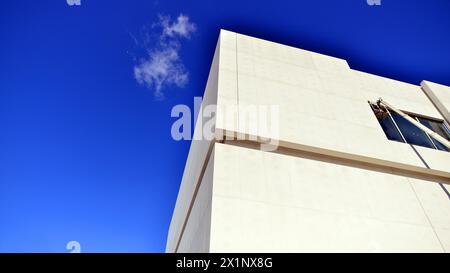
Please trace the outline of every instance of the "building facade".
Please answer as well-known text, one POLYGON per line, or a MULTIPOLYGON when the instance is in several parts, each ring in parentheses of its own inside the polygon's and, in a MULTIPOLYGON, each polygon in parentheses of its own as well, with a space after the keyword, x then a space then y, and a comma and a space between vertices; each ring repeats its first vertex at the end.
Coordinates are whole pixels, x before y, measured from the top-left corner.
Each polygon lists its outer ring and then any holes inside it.
MULTIPOLYGON (((343 60, 223 30, 221 30, 203 99, 203 108, 209 105, 217 105, 214 130, 216 138, 192 141, 167 238, 166 252, 398 252, 450 252, 450 154, 447 149, 426 134, 394 114, 371 103, 381 97, 449 140, 450 87, 424 81, 418 86, 354 70, 343 60), (276 135, 264 135, 265 139, 276 137, 277 150, 267 151, 260 149, 262 132, 241 126, 243 111, 239 108, 248 105, 278 105, 278 127, 276 135), (231 116, 220 109, 228 105, 238 105, 238 111, 231 116), (259 137, 246 140, 236 138, 239 134, 259 137)), ((195 131, 200 131, 205 117, 198 115, 195 131)))

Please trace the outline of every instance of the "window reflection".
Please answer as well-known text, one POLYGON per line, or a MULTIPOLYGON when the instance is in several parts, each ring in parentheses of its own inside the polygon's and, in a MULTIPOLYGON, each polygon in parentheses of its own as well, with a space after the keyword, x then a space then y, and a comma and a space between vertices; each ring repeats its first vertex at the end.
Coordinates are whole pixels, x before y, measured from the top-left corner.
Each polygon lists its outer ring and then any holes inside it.
POLYGON ((393 119, 399 128, 401 132, 407 143, 426 147, 433 148, 434 148, 433 144, 429 138, 426 134, 426 133, 401 116, 394 112, 390 112, 393 119))
MULTIPOLYGON (((418 118, 419 121, 424 125, 430 129, 437 133, 444 138, 448 140, 450 140, 450 135, 445 127, 443 126, 446 126, 442 123, 437 122, 422 118, 418 118)), ((438 141, 434 139, 432 139, 432 141, 438 150, 449 151, 449 149, 438 141)))
MULTIPOLYGON (((445 151, 450 151, 450 149, 445 146, 441 143, 433 138, 410 122, 398 114, 392 111, 389 111, 381 106, 371 104, 371 107, 379 123, 388 139, 400 142, 417 145, 434 149, 445 151)), ((437 133, 444 138, 450 141, 450 132, 448 127, 442 122, 412 115, 409 115, 424 125, 431 130, 437 133)))

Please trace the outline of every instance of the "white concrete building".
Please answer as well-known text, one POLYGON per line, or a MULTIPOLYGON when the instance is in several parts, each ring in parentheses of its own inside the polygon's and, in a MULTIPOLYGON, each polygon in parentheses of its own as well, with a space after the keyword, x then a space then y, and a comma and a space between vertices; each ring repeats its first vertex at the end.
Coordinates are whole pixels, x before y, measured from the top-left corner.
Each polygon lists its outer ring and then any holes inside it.
MULTIPOLYGON (((450 252, 450 153, 426 134, 394 114, 378 119, 368 101, 375 101, 380 97, 411 115, 449 140, 448 124, 450 120, 450 87, 424 81, 418 86, 353 70, 344 60, 222 30, 217 45, 204 96, 203 106, 217 104, 219 108, 216 115, 216 140, 192 140, 168 235, 166 251, 171 252, 380 252, 450 252), (260 151, 258 140, 222 140, 221 133, 231 136, 237 133, 249 134, 246 128, 239 128, 240 112, 225 122, 220 107, 228 105, 252 105, 279 105, 279 148, 275 151, 260 151)), ((195 131, 201 130, 198 120, 195 131)))

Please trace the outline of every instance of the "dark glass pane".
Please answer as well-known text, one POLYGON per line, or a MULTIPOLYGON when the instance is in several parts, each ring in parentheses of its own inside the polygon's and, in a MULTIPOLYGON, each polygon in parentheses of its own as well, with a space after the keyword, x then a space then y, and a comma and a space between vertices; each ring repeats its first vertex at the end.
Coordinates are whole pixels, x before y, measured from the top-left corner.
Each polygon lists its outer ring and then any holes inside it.
POLYGON ((396 113, 392 111, 391 114, 395 122, 399 128, 407 143, 426 147, 433 148, 435 148, 434 147, 429 138, 423 131, 414 125, 413 124, 396 113))
MULTIPOLYGON (((437 133, 448 140, 450 140, 450 135, 447 131, 442 122, 438 122, 422 118, 418 118, 421 123, 433 131, 437 133)), ((433 143, 434 143, 439 150, 448 151, 449 151, 449 149, 438 141, 432 138, 433 143)))
POLYGON ((446 139, 450 141, 450 133, 447 128, 446 129, 443 123, 443 122, 432 121, 430 120, 429 122, 433 128, 433 132, 434 131, 446 139))
POLYGON ((389 140, 392 140, 400 142, 404 142, 400 134, 389 115, 386 112, 372 106, 372 108, 383 130, 389 140))

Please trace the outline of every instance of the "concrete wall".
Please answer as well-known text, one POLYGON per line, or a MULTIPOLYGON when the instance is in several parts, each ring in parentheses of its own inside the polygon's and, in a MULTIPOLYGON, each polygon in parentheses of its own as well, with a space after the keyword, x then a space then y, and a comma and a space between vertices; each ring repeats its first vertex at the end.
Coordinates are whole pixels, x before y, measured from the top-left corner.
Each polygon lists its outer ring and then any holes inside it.
MULTIPOLYGON (((340 152, 424 168, 424 164, 413 149, 406 144, 388 140, 368 104, 368 100, 375 101, 380 97, 402 110, 440 119, 444 119, 422 91, 421 87, 349 69, 347 61, 239 34, 223 31, 221 37, 221 63, 219 71, 218 105, 235 104, 243 106, 255 104, 270 105, 279 105, 280 113, 280 141, 283 141, 340 152)), ((450 164, 450 153, 416 146, 417 150, 432 169, 448 172, 450 164)), ((236 127, 236 122, 222 124, 218 121, 217 128, 250 133, 236 127)))
MULTIPOLYGON (((166 252, 279 251, 450 251, 450 200, 445 190, 450 191, 450 185, 441 185, 437 182, 450 183, 450 153, 387 140, 367 101, 374 101, 380 97, 403 110, 443 120, 442 110, 435 107, 421 87, 353 70, 343 60, 222 30, 205 92, 206 104, 218 102, 216 132, 251 133, 238 126, 244 112, 238 111, 230 116, 220 109, 231 105, 242 107, 250 105, 279 105, 280 123, 279 139, 282 147, 276 152, 261 152, 255 143, 232 140, 223 141, 219 133, 216 141, 192 142, 169 233, 166 252)), ((443 88, 428 84, 438 98, 447 98, 443 88)))
MULTIPOLYGON (((166 252, 174 252, 178 249, 183 232, 185 236, 192 236, 194 234, 184 233, 185 228, 194 203, 196 194, 209 159, 209 155, 213 147, 214 141, 203 138, 199 140, 194 139, 192 140, 181 183, 168 233, 166 247, 166 252)), ((219 39, 213 59, 200 111, 201 113, 206 105, 217 104, 217 92, 220 46, 220 39, 219 39)), ((194 131, 194 135, 198 133, 202 129, 202 125, 206 120, 200 112, 197 119, 194 131)), ((198 247, 191 246, 194 250, 202 247, 198 247)), ((195 209, 204 209, 201 205, 195 209)), ((200 211, 195 213, 203 214, 200 211)), ((188 250, 185 246, 183 250, 188 250)), ((184 239, 190 242, 190 239, 184 239)))
POLYGON ((392 174, 388 171, 382 172, 322 161, 317 158, 311 158, 264 152, 256 149, 216 143, 215 148, 214 177, 210 252, 294 252, 347 251, 408 251, 435 252, 450 251, 450 199, 436 183, 392 174))
POLYGON ((431 101, 449 124, 450 124, 450 87, 434 83, 427 81, 422 81, 421 86, 425 93, 431 101))
POLYGON ((193 206, 187 221, 183 235, 180 240, 180 244, 177 251, 181 253, 186 252, 209 252, 210 248, 211 207, 214 163, 214 150, 212 154, 207 162, 207 166, 200 183, 198 191, 195 197, 193 206))

